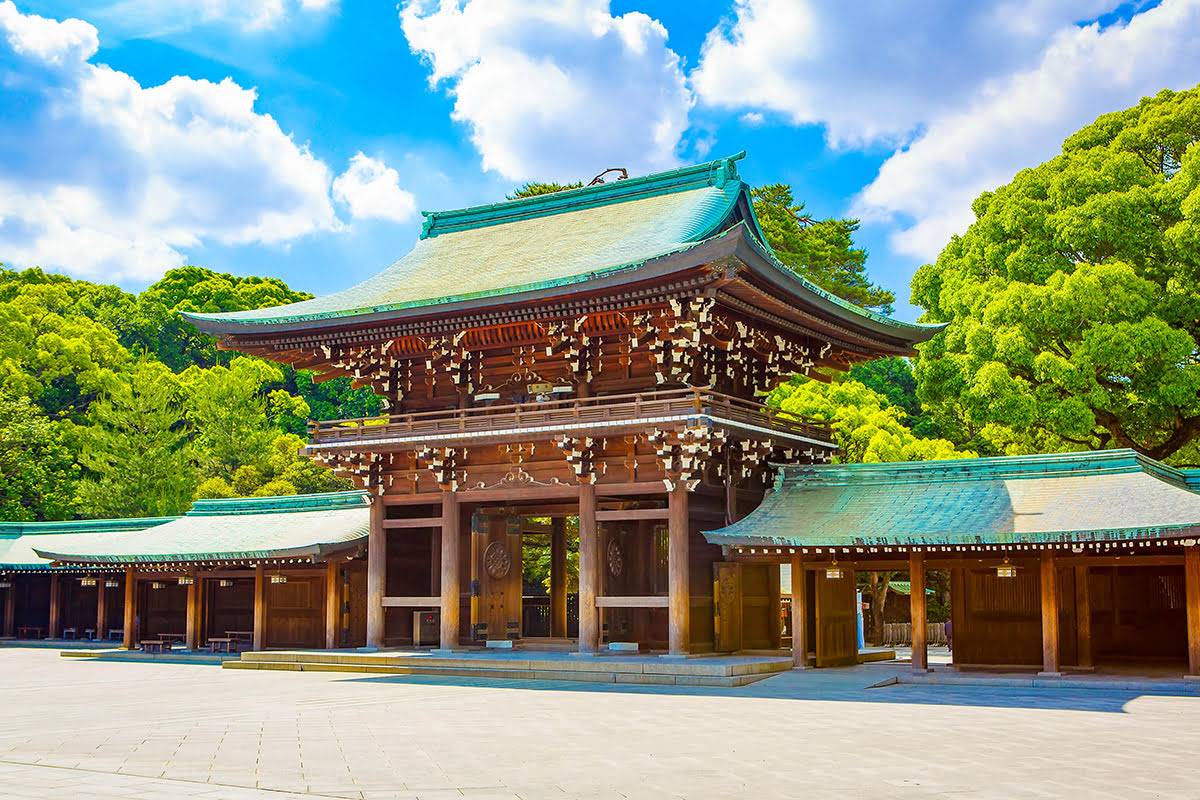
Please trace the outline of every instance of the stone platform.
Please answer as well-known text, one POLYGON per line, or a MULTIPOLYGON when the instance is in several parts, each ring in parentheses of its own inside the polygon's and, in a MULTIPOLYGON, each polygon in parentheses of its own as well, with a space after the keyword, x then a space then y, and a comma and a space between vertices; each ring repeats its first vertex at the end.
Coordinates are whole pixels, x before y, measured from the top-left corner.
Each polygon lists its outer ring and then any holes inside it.
POLYGON ((601 655, 586 657, 563 652, 495 651, 445 654, 424 652, 399 651, 360 652, 315 650, 311 651, 259 651, 242 653, 241 658, 222 663, 224 669, 340 672, 510 679, 555 680, 608 683, 736 687, 756 682, 793 668, 791 659, 767 656, 720 655, 674 659, 647 655, 601 655))

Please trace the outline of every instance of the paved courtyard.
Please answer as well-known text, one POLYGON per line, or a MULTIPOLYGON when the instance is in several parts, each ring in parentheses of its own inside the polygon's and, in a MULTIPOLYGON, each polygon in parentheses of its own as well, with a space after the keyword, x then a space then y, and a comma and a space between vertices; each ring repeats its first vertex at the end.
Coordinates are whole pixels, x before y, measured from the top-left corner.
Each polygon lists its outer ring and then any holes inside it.
POLYGON ((825 798, 1200 797, 1200 770, 1194 748, 1200 725, 1200 699, 1113 691, 892 685, 868 690, 895 671, 890 665, 789 673, 740 689, 658 688, 584 684, 232 671, 204 665, 104 662, 60 658, 55 650, 0 647, 0 798, 228 798, 232 800, 308 798, 825 798))

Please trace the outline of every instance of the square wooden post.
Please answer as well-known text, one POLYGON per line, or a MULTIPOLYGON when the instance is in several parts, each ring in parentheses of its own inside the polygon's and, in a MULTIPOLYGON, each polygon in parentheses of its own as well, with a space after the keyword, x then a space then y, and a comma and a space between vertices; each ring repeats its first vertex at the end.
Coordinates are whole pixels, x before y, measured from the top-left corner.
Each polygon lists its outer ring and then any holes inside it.
POLYGON ((105 628, 107 624, 106 595, 106 583, 109 578, 107 575, 102 574, 97 578, 96 589, 97 601, 95 625, 95 637, 98 641, 106 639, 106 633, 105 628))
POLYGON ((685 482, 681 480, 668 495, 668 539, 669 651, 671 655, 683 655, 688 653, 690 648, 690 571, 689 536, 689 498, 685 482))
POLYGON ((325 649, 337 649, 342 617, 341 587, 342 589, 340 562, 332 561, 327 563, 325 582, 325 649))
POLYGON ((807 586, 803 555, 800 548, 796 548, 791 557, 791 620, 793 664, 795 669, 806 669, 808 665, 807 643, 808 639, 807 620, 807 586))
POLYGON ((189 570, 189 576, 193 581, 187 586, 185 636, 185 645, 187 650, 195 652, 200 650, 202 642, 201 623, 202 599, 202 587, 203 579, 197 577, 194 570, 189 570))
POLYGON ((267 600, 266 596, 267 582, 264 564, 258 563, 255 567, 255 582, 252 650, 259 651, 265 650, 267 618, 267 600))
POLYGON ((1089 581, 1089 570, 1087 566, 1075 566, 1074 571, 1075 599, 1076 611, 1076 640, 1079 667, 1089 668, 1094 666, 1092 647, 1090 592, 1089 581))
POLYGON ((962 655, 968 641, 967 621, 966 572, 964 566, 953 566, 950 571, 951 584, 950 603, 951 620, 947 638, 951 651, 951 663, 957 665, 966 662, 962 655))
POLYGON ((597 509, 596 488, 593 483, 580 484, 579 504, 579 636, 578 647, 580 653, 596 653, 599 642, 599 616, 596 604, 600 581, 598 547, 599 540, 596 516, 597 509))
POLYGON ((51 575, 50 582, 50 600, 48 630, 48 638, 53 639, 59 638, 61 625, 61 602, 62 588, 61 575, 51 575))
POLYGON ((1054 677, 1061 676, 1061 669, 1059 647, 1059 589, 1057 575, 1057 565, 1054 551, 1044 550, 1041 556, 1040 573, 1043 659, 1043 669, 1040 675, 1054 677))
POLYGON ((916 671, 924 671, 928 670, 926 578, 924 552, 914 549, 910 554, 910 618, 912 634, 912 656, 911 661, 912 669, 916 671))
POLYGON ((461 516, 457 494, 452 491, 443 491, 442 498, 440 603, 440 649, 451 650, 459 646, 460 618, 461 563, 460 548, 460 524, 461 516))
POLYGON ((386 589, 387 541, 383 524, 386 514, 386 508, 380 498, 372 498, 368 539, 366 649, 379 649, 384 645, 385 623, 383 600, 386 589))
POLYGON ((565 517, 554 517, 551 521, 550 606, 550 637, 565 638, 567 634, 567 608, 566 536, 565 517))
POLYGON ((1200 546, 1184 547, 1186 620, 1189 663, 1189 676, 1200 676, 1200 546))
POLYGON ((7 637, 13 637, 15 633, 16 580, 10 577, 11 586, 4 590, 6 596, 3 635, 7 637))
POLYGON ((133 566, 126 568, 123 631, 123 649, 132 650, 136 649, 137 633, 137 574, 133 566))

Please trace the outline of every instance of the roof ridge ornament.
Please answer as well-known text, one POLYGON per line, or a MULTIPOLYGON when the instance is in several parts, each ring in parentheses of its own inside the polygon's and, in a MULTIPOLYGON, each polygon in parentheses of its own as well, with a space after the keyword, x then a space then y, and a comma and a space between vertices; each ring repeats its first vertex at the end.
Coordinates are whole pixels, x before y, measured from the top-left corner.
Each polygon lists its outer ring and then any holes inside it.
POLYGON ((622 167, 619 168, 609 168, 595 176, 587 185, 588 187, 606 183, 608 182, 604 180, 604 176, 614 172, 619 172, 620 174, 616 179, 617 181, 629 179, 628 170, 622 167))

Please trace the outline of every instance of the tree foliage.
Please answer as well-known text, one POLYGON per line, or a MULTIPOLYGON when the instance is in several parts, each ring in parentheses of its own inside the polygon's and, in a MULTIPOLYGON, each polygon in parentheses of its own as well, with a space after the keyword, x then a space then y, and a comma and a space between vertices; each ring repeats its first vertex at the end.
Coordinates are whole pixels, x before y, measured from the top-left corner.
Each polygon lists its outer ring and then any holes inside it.
POLYGON ((1178 93, 1165 90, 1135 107, 1102 116, 1065 141, 1061 156, 1017 174, 1009 184, 980 196, 974 203, 975 222, 943 250, 936 263, 921 268, 912 281, 913 301, 927 308, 926 320, 949 322, 948 329, 922 348, 916 368, 920 398, 931 408, 940 427, 957 440, 1004 453, 1130 447, 1155 458, 1195 463, 1200 419, 1200 166, 1200 88, 1178 93))
POLYGON ((28 397, 16 397, 0 390, 0 521, 28 521, 63 518, 72 512, 75 504, 75 484, 79 469, 62 425, 49 420, 28 397))
POLYGON ((553 182, 544 183, 540 182, 527 182, 513 191, 506 199, 513 200, 526 198, 555 193, 566 190, 581 188, 583 183, 579 182, 564 184, 553 182))

